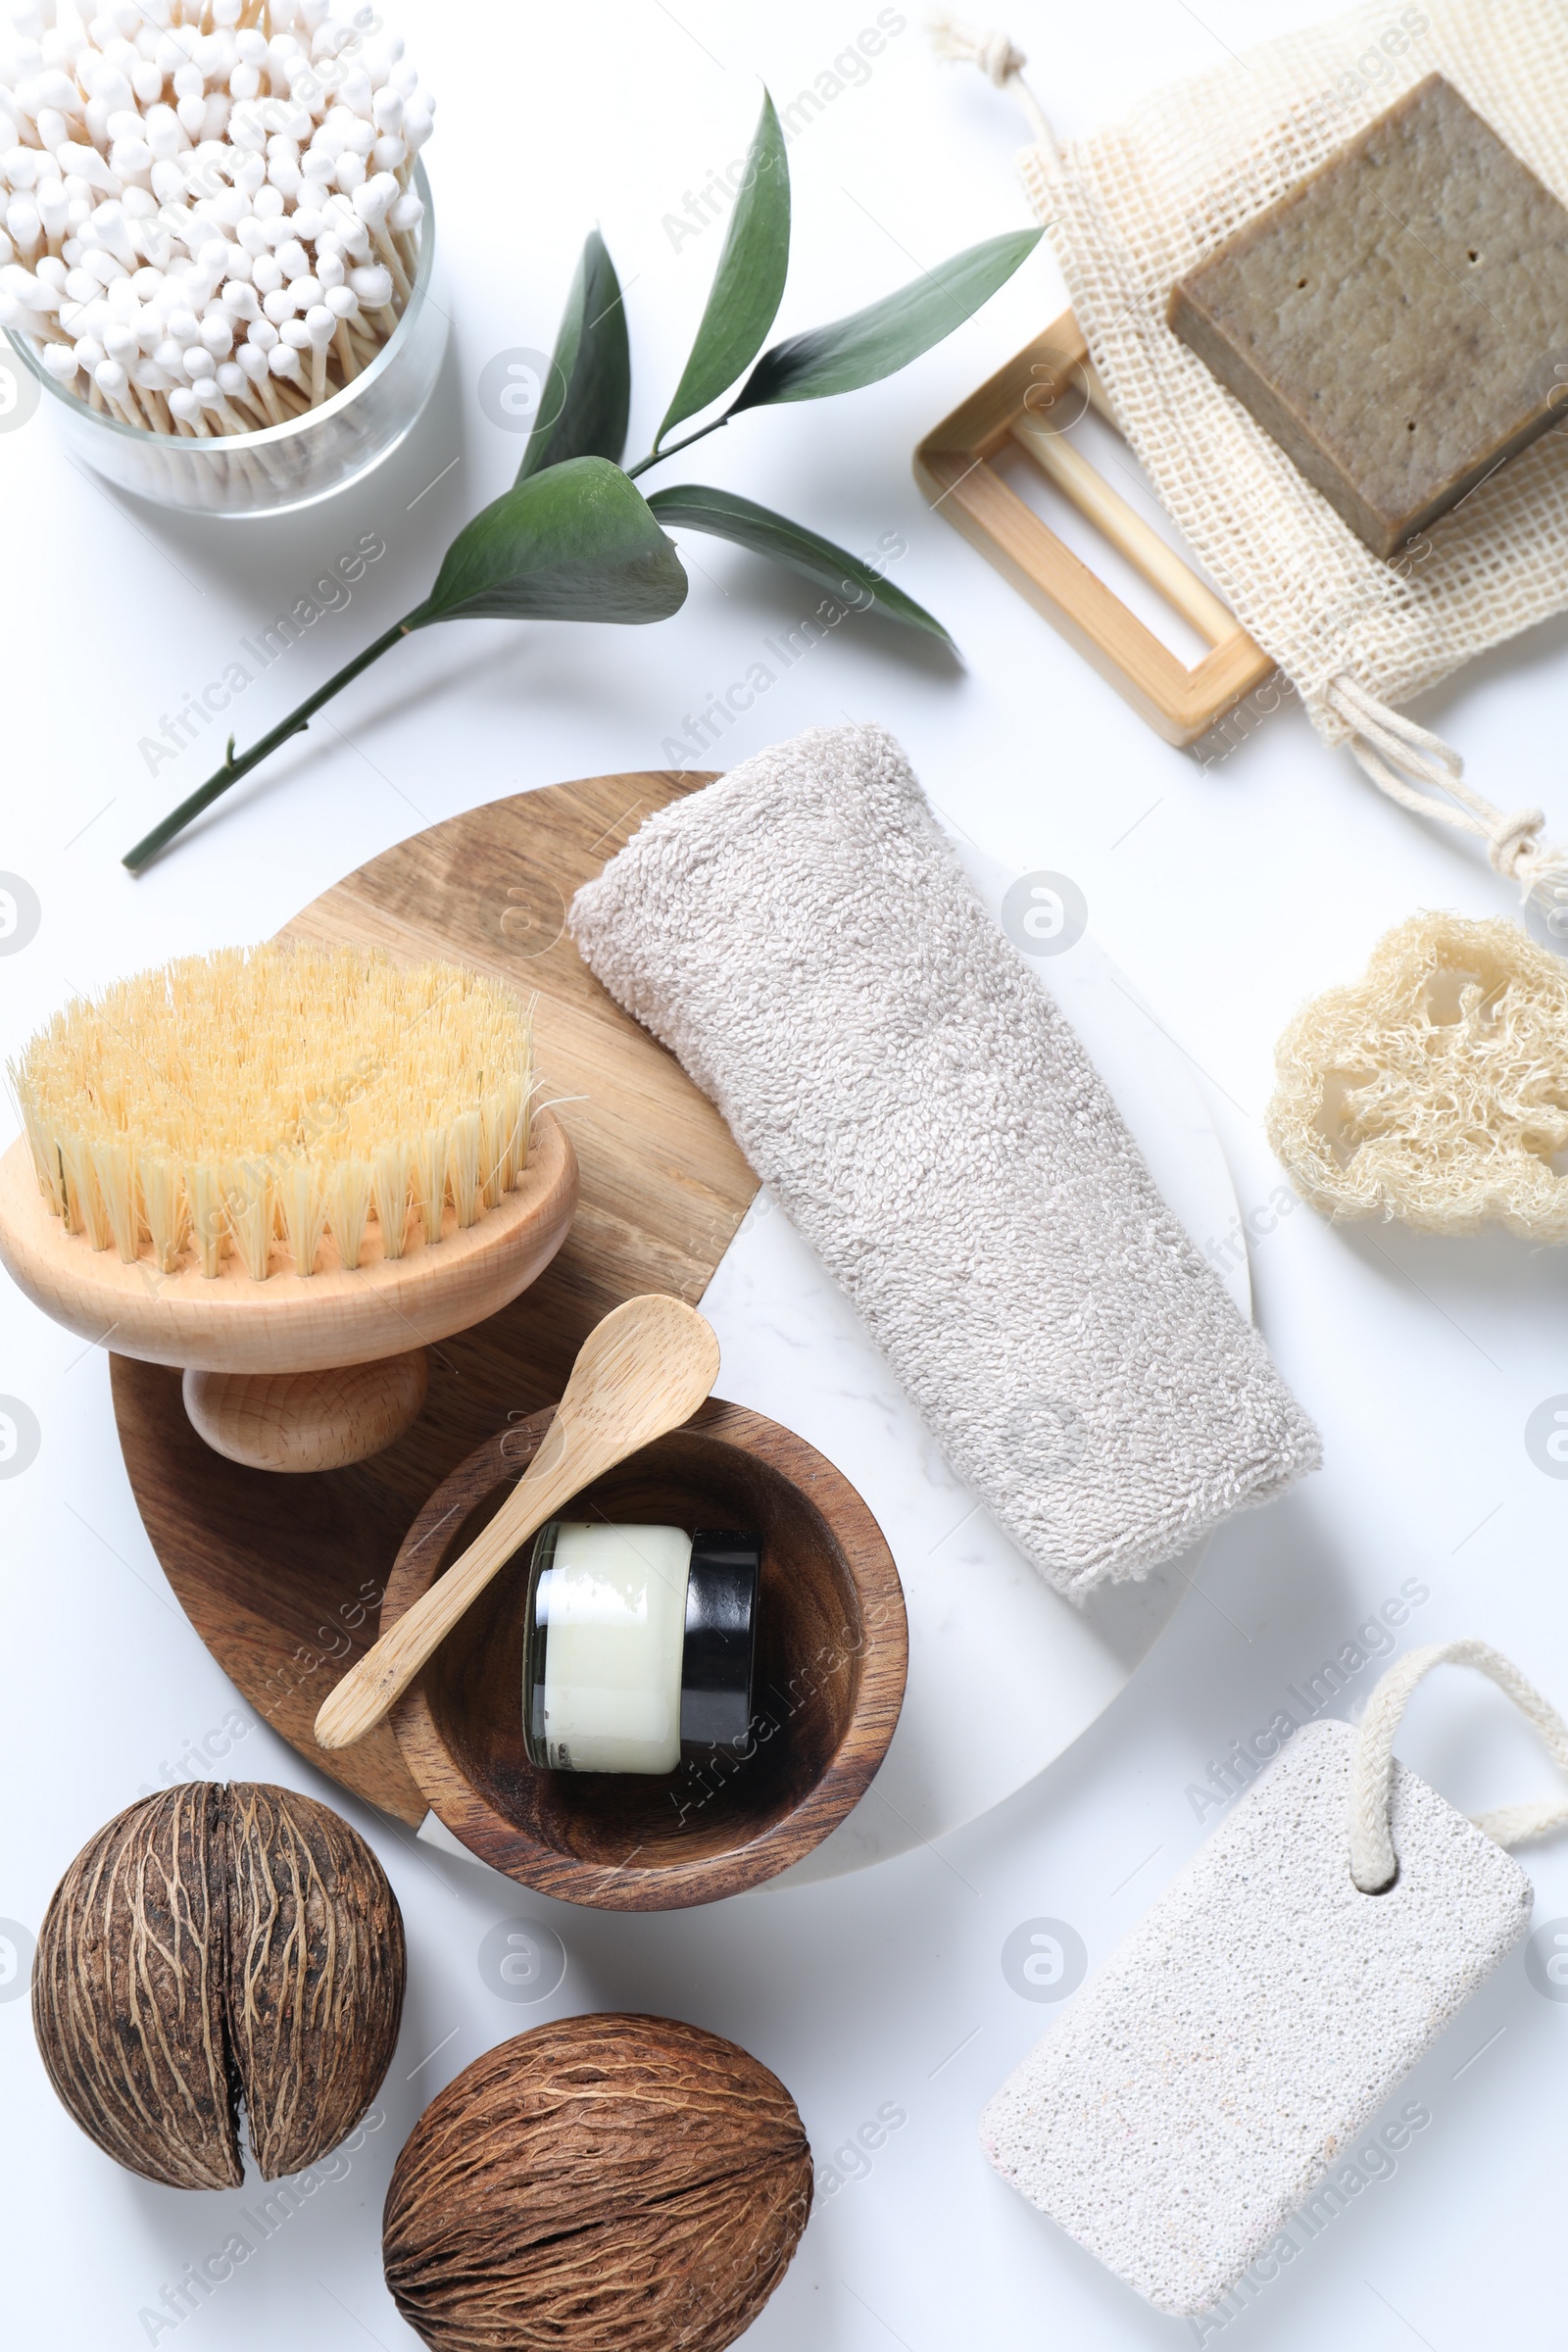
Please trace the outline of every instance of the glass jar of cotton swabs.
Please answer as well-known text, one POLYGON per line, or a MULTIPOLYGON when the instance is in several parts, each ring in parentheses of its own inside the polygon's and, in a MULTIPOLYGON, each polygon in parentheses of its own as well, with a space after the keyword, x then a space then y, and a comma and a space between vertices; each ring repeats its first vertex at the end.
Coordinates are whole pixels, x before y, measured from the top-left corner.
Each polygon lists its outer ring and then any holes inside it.
POLYGON ((77 458, 120 487, 164 505, 229 517, 275 514, 315 503, 366 474, 405 439, 434 388, 448 322, 428 295, 434 258, 434 213, 418 151, 431 130, 432 109, 401 48, 368 8, 339 19, 330 0, 126 0, 92 17, 47 1, 15 12, 12 55, 0 58, 0 321, 77 458))

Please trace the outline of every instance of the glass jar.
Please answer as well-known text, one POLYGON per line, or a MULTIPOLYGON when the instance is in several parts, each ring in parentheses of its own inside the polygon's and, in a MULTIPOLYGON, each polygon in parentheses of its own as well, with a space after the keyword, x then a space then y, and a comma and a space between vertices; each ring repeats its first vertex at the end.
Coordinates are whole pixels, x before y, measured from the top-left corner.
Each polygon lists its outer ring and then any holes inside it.
POLYGON ((281 424, 248 433, 193 439, 135 428, 94 409, 48 373, 29 338, 8 330, 8 340, 40 390, 71 454, 117 487, 159 505, 227 519, 288 514, 316 505, 362 479, 404 442, 429 400, 444 357, 448 331, 447 316, 429 297, 435 251, 435 221, 427 176, 416 162, 413 183, 425 208, 412 293, 395 329, 377 355, 354 381, 318 408, 281 424))
POLYGON ((683 1744, 744 1748, 749 1743, 760 1547, 752 1534, 561 1520, 548 1523, 534 1540, 526 1597, 522 1699, 525 1747, 534 1766, 559 1771, 665 1774, 678 1765, 683 1744))

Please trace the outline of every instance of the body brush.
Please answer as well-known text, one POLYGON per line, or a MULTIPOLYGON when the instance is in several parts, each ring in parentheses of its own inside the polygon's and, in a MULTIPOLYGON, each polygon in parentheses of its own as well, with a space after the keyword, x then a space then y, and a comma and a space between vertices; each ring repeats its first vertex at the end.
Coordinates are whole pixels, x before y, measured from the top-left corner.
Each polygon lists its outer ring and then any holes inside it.
MULTIPOLYGON (((475 1322, 525 1286, 560 1242, 576 1197, 571 1149, 547 1113, 536 1113, 531 1006, 502 983, 461 966, 429 962, 403 969, 377 953, 269 946, 186 958, 128 979, 60 1011, 9 1069, 25 1136, 0 1169, 0 1256, 45 1310, 118 1350, 186 1367, 186 1403, 204 1436, 243 1460, 257 1457, 215 1432, 219 1408, 236 1404, 223 1382, 368 1366, 385 1389, 389 1352, 401 1367, 369 1420, 406 1426, 425 1393, 421 1343, 475 1322)), ((302 1460, 269 1466, 322 1468, 318 1426, 302 1460)), ((329 1397, 318 1385, 303 1419, 318 1423, 329 1397)), ((364 1376, 351 1385, 362 1423, 368 1392, 364 1376)))

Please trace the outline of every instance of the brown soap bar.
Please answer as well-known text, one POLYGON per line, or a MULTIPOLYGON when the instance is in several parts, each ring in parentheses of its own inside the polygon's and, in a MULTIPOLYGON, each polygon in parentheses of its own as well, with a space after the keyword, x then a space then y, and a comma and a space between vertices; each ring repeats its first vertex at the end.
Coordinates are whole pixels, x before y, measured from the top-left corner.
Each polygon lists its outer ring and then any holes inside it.
POLYGON ((1385 558, 1557 419, 1568 400, 1568 211, 1446 80, 1434 74, 1172 289, 1167 319, 1374 552, 1385 558))

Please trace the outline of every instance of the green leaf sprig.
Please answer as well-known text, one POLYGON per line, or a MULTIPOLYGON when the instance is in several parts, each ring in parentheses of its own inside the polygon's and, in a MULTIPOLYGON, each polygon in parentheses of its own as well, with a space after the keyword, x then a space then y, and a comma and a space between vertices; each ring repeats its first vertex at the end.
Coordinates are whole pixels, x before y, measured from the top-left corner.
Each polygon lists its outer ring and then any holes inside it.
POLYGON ((663 524, 716 535, 788 567, 826 591, 951 643, 938 619, 850 553, 808 529, 735 493, 698 484, 640 493, 635 479, 753 408, 836 396, 879 381, 921 356, 971 317, 1033 252, 1041 230, 1010 232, 960 253, 903 289, 843 319, 761 350, 784 294, 790 251, 791 194, 784 134, 766 94, 702 320, 681 377, 647 456, 623 467, 631 390, 631 366, 623 299, 612 262, 596 229, 585 243, 559 330, 548 384, 514 485, 470 521, 448 549, 428 597, 241 756, 230 737, 222 766, 128 853, 122 862, 137 874, 204 809, 309 724, 316 712, 404 637, 439 622, 468 617, 607 621, 637 625, 666 619, 685 603, 689 581, 663 524), (667 447, 667 436, 709 409, 740 383, 724 412, 667 447))

